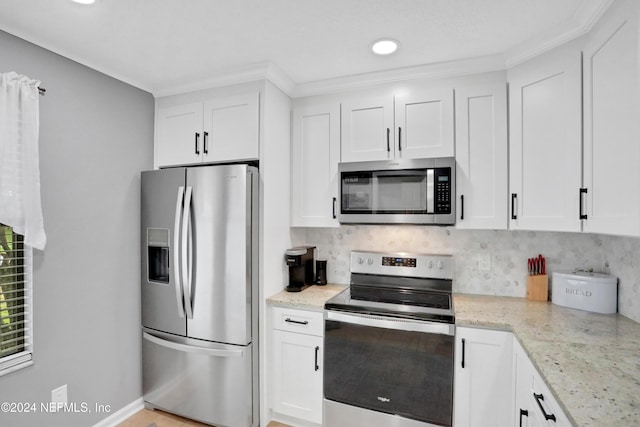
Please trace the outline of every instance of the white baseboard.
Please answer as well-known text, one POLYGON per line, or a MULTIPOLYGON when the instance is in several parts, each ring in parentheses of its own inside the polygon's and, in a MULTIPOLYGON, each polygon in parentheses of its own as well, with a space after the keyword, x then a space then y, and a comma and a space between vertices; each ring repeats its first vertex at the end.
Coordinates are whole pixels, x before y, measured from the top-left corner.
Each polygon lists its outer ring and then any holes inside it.
POLYGON ((142 396, 140 398, 127 405, 96 424, 92 427, 114 427, 118 424, 122 422, 137 412, 144 408, 144 402, 142 396))

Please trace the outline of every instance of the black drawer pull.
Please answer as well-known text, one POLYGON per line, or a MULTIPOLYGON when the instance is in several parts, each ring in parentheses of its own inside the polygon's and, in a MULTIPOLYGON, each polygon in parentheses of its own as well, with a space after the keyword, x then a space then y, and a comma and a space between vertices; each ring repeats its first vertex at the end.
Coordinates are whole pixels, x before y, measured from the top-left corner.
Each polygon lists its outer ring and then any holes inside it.
POLYGON ((309 322, 307 321, 299 321, 288 318, 287 319, 286 317, 285 322, 297 324, 304 325, 308 325, 309 322))
POLYGON ((319 370, 318 359, 318 355, 320 347, 318 346, 316 346, 315 349, 315 371, 317 371, 319 370))
POLYGON ((533 393, 533 395, 542 413, 545 418, 545 420, 551 420, 555 422, 556 422, 556 418, 554 414, 547 414, 540 401, 544 401, 544 398, 542 394, 539 394, 533 393))
POLYGON ((522 417, 524 416, 528 417, 528 410, 520 409, 519 423, 519 427, 523 427, 523 422, 522 417))
POLYGON ((465 366, 465 340, 466 339, 462 338, 462 355, 461 366, 464 370, 465 366))
POLYGON ((387 151, 390 152, 390 128, 387 128, 387 151))

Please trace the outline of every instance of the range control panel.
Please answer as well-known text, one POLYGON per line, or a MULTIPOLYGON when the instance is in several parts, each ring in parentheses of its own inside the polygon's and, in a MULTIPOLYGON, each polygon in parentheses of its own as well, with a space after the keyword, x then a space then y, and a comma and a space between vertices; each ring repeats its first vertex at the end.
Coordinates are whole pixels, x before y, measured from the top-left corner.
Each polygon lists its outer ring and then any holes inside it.
POLYGON ((412 254, 404 253, 387 253, 356 251, 351 251, 351 265, 350 269, 351 273, 355 273, 413 277, 445 279, 453 279, 453 257, 449 255, 412 254))

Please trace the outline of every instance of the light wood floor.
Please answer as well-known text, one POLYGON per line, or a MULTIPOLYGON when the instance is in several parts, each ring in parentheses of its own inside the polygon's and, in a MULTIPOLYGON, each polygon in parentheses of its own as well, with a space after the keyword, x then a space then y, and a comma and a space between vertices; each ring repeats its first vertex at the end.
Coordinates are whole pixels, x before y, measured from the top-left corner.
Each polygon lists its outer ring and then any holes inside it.
MULTIPOLYGON (((164 412, 156 410, 155 411, 143 409, 118 425, 117 427, 148 427, 151 425, 155 424, 155 427, 210 427, 210 426, 191 420, 183 418, 164 412)), ((270 422, 267 427, 290 427, 290 426, 276 422, 270 422)))

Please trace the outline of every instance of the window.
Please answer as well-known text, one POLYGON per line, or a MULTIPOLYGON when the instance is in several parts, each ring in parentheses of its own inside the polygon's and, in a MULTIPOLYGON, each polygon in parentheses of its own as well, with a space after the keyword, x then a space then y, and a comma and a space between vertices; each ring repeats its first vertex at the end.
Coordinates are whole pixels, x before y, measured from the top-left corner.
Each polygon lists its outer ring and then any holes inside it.
POLYGON ((24 245, 22 236, 13 232, 12 227, 0 224, 0 376, 28 365, 32 364, 31 311, 31 250, 24 245))

